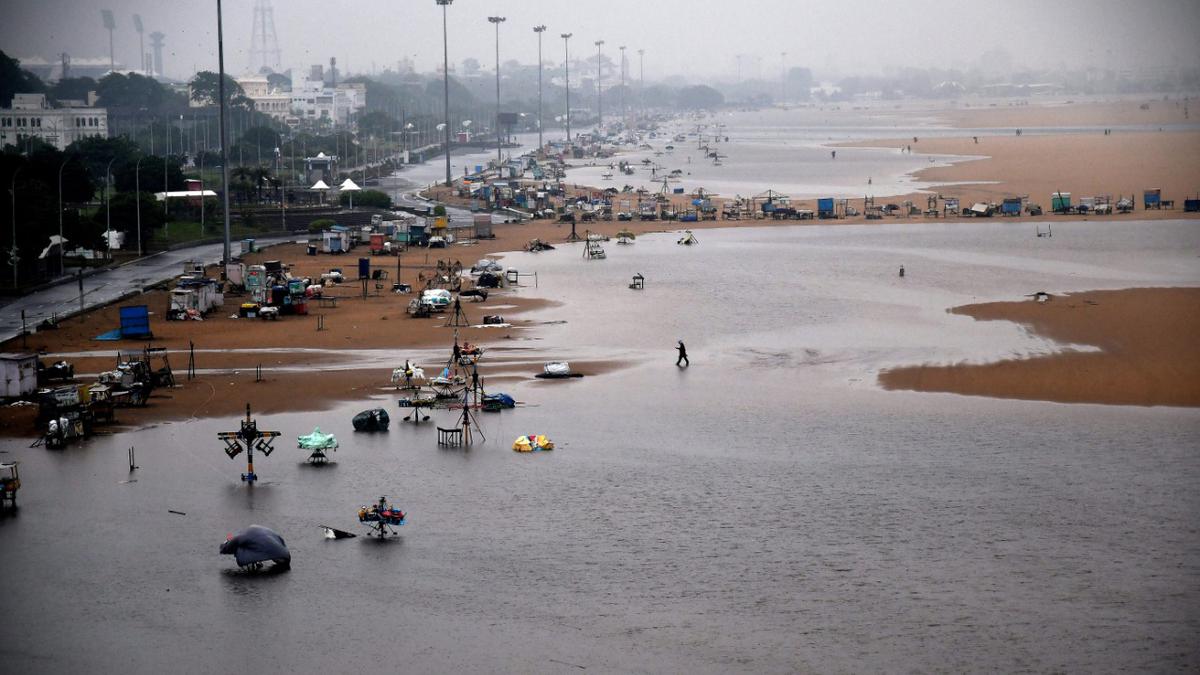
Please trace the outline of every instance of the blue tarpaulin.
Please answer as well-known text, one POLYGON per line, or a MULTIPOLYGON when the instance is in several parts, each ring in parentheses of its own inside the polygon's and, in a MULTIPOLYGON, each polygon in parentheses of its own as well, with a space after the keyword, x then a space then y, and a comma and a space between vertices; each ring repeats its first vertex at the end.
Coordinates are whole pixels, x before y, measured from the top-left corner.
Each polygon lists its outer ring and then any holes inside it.
POLYGON ((124 339, 134 339, 153 338, 150 328, 148 310, 146 305, 120 307, 120 336, 124 339))

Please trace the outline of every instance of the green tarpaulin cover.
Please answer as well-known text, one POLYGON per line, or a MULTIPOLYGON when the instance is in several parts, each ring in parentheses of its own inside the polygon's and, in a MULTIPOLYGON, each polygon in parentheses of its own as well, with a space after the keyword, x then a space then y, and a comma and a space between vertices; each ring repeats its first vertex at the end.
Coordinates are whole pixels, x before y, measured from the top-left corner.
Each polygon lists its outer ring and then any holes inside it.
POLYGON ((310 450, 321 450, 336 449, 338 445, 336 438, 331 434, 323 434, 317 426, 312 433, 307 435, 298 436, 298 446, 303 449, 310 450))

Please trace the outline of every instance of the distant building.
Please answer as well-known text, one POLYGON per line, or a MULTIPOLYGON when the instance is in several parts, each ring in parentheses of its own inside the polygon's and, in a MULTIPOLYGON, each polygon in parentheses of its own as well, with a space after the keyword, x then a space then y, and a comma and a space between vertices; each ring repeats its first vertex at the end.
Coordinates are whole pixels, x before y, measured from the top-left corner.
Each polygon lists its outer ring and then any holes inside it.
POLYGON ((326 82, 323 65, 313 65, 307 78, 293 84, 291 95, 291 104, 293 113, 300 123, 313 124, 329 124, 335 126, 349 126, 356 115, 366 106, 366 89, 364 83, 343 83, 332 86, 326 82))
POLYGON ((292 106, 292 97, 290 93, 272 89, 266 77, 259 75, 250 75, 237 79, 237 83, 241 86, 247 98, 251 100, 256 111, 280 121, 285 121, 291 116, 292 106))
POLYGON ((88 137, 98 137, 105 138, 109 137, 108 114, 105 108, 90 107, 95 101, 94 96, 89 96, 89 101, 64 101, 64 107, 51 108, 44 94, 25 94, 14 95, 11 108, 0 108, 0 147, 7 145, 18 145, 26 138, 35 137, 62 150, 77 140, 88 137))

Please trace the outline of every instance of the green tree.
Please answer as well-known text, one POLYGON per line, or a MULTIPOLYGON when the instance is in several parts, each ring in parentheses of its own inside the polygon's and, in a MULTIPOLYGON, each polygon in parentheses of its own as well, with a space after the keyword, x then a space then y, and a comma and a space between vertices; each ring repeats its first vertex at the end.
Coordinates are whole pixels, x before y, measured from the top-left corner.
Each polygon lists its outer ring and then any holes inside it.
POLYGON ((55 83, 47 90, 47 94, 56 101, 69 100, 86 100, 89 92, 98 91, 98 82, 91 77, 80 77, 78 78, 64 78, 55 83))
POLYGON ((95 87, 99 98, 98 105, 110 108, 145 109, 150 112, 163 112, 183 107, 187 103, 153 78, 134 73, 127 75, 111 73, 100 80, 95 87))
POLYGON ((269 88, 277 90, 287 89, 291 89, 292 85, 292 80, 285 75, 278 73, 270 73, 266 75, 269 88))
POLYGON ((14 94, 19 93, 36 93, 44 91, 45 86, 37 76, 20 68, 19 61, 8 56, 0 50, 0 107, 10 107, 14 94))
POLYGON ((330 228, 337 224, 333 219, 315 219, 309 223, 308 230, 309 232, 316 233, 330 228))
POLYGON ((724 98, 722 94, 714 89, 705 85, 696 85, 681 89, 677 96, 677 103, 680 107, 690 109, 710 109, 719 107, 724 104, 724 98))
POLYGON ((147 241, 151 232, 162 227, 166 221, 162 205, 151 193, 144 191, 140 193, 114 193, 111 197, 111 203, 107 212, 103 205, 93 214, 92 221, 96 226, 89 231, 99 233, 99 241, 94 245, 99 245, 103 240, 103 233, 106 222, 110 223, 112 230, 126 232, 126 248, 136 249, 136 244, 139 202, 141 211, 140 216, 143 242, 147 241))
MULTIPOLYGON (((141 157, 139 170, 138 157, 127 157, 121 161, 114 162, 113 171, 114 188, 119 191, 130 193, 139 188, 142 192, 151 193, 163 191, 164 179, 164 158, 160 156, 146 155, 141 157)), ((180 162, 177 157, 167 157, 166 162, 166 182, 168 191, 179 191, 185 188, 184 176, 180 162)))
POLYGON ((359 119, 358 124, 360 132, 372 137, 385 137, 393 131, 398 130, 399 126, 399 122, 394 118, 380 111, 374 111, 363 114, 359 119))
MULTIPOLYGON (((204 105, 217 105, 219 100, 219 75, 211 71, 201 71, 195 75, 189 84, 191 92, 191 100, 204 105)), ((226 101, 228 105, 252 109, 252 104, 246 96, 244 90, 233 78, 227 74, 224 76, 226 101)))
POLYGON ((78 156, 80 160, 88 169, 98 182, 103 182, 105 170, 111 159, 115 168, 119 165, 123 165, 135 161, 140 151, 137 145, 124 137, 105 138, 95 137, 87 137, 74 142, 67 149, 67 153, 78 156))
MULTIPOLYGON (((390 209, 392 206, 392 200, 385 192, 374 190, 363 190, 355 193, 353 199, 355 205, 365 207, 373 207, 385 209, 390 209)), ((342 205, 348 205, 350 201, 350 192, 342 191, 339 200, 342 205)))
POLYGON ((280 134, 271 128, 262 126, 256 126, 248 129, 244 132, 238 142, 245 145, 268 152, 273 152, 275 148, 280 147, 280 134))

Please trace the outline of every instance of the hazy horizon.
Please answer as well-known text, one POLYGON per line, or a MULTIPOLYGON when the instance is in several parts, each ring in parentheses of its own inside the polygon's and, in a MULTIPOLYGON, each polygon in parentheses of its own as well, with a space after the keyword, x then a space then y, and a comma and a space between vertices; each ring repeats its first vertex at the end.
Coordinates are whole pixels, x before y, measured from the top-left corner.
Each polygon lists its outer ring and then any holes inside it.
MULTIPOLYGON (((563 59, 563 32, 572 33, 571 58, 585 58, 595 53, 595 40, 604 40, 604 54, 617 62, 619 45, 626 45, 630 74, 637 77, 639 49, 645 49, 645 77, 655 80, 676 75, 693 78, 732 79, 740 56, 742 77, 778 78, 784 67, 808 67, 819 77, 878 73, 894 67, 982 68, 1002 72, 1026 69, 1091 67, 1120 70, 1144 67, 1200 65, 1200 3, 1177 0, 1133 4, 1112 0, 1070 0, 1049 4, 1018 0, 997 11, 993 2, 920 0, 894 4, 861 0, 806 5, 786 0, 751 0, 747 2, 664 0, 651 5, 630 0, 551 2, 544 0, 487 3, 458 0, 448 8, 450 60, 454 67, 472 57, 489 71, 495 62, 495 29, 486 19, 491 14, 507 17, 500 27, 500 61, 537 62, 537 38, 531 27, 544 23, 543 59, 557 63, 563 59)), ((145 0, 48 0, 18 3, 0 29, 0 48, 15 58, 56 60, 64 50, 74 59, 108 59, 108 35, 101 21, 101 9, 114 10, 114 59, 127 70, 139 66, 138 39, 132 16, 140 13, 147 35, 158 30, 165 34, 164 65, 167 77, 185 79, 198 70, 217 70, 216 2, 186 5, 145 0)), ((420 73, 436 70, 442 60, 441 9, 431 0, 389 3, 378 0, 334 4, 305 0, 273 2, 275 30, 281 54, 281 70, 305 71, 310 64, 326 65, 333 56, 344 74, 368 74, 390 68, 406 57, 420 73)), ((256 69, 250 58, 254 0, 224 2, 225 70, 236 76, 256 69)))

